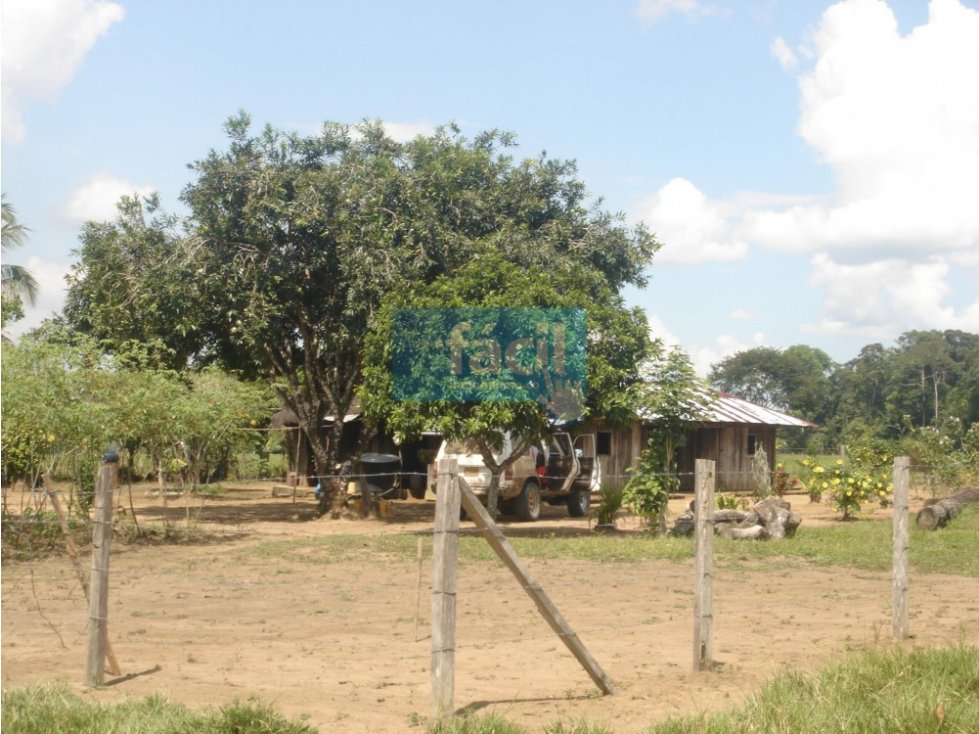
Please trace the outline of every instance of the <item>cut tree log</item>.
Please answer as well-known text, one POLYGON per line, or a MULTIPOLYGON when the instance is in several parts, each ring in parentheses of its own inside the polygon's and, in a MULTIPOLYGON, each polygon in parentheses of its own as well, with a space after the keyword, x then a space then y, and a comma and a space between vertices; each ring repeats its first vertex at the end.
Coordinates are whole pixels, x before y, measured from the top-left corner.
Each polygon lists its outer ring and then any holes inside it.
POLYGON ((749 527, 738 527, 727 524, 718 530, 718 534, 722 537, 733 539, 748 539, 755 540, 766 539, 770 537, 769 531, 761 525, 753 525, 749 527))
POLYGON ((926 506, 919 511, 916 517, 916 524, 919 529, 928 530, 936 530, 944 526, 952 519, 959 514, 966 505, 979 501, 979 487, 962 488, 952 495, 942 498, 933 499, 926 501, 926 506))

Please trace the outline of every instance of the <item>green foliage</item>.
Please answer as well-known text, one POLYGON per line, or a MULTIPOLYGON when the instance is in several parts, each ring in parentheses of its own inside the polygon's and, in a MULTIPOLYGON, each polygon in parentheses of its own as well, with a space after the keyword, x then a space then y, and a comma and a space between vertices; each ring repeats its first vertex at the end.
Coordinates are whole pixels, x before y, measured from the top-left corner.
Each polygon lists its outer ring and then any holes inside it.
MULTIPOLYGON (((0 303, 2 303, 2 318, 0 318, 0 325, 4 326, 23 317, 23 300, 26 299, 32 305, 36 302, 38 285, 32 274, 23 266, 4 263, 0 266, 2 273, 2 280, 0 280, 0 303)), ((0 236, 0 244, 4 253, 26 243, 28 228, 18 222, 14 208, 6 199, 5 192, 2 197, 2 236, 0 236)))
POLYGON ((642 381, 633 386, 629 392, 634 411, 650 420, 647 443, 625 487, 625 501, 650 523, 655 523, 661 533, 665 530, 665 516, 669 495, 680 487, 676 464, 676 451, 686 431, 697 425, 714 401, 714 396, 698 378, 686 353, 679 346, 663 353, 661 345, 657 344, 653 355, 641 368, 642 381))
POLYGON ((836 366, 829 356, 820 350, 804 345, 796 345, 783 350, 766 347, 758 347, 735 354, 712 366, 708 379, 720 390, 734 394, 741 398, 760 405, 789 412, 812 421, 820 422, 826 418, 826 411, 832 404, 830 378, 836 366))
POLYGON ((528 729, 508 721, 497 713, 490 713, 479 715, 469 715, 450 718, 436 722, 428 730, 428 734, 530 734, 528 729))
POLYGON ((64 312, 65 321, 74 331, 93 336, 111 351, 130 352, 133 344, 140 344, 153 367, 184 370, 193 360, 198 366, 211 360, 211 355, 204 351, 199 323, 203 318, 205 306, 192 263, 183 255, 184 237, 178 218, 163 211, 157 195, 144 198, 122 197, 116 219, 110 222, 86 222, 79 236, 80 245, 73 253, 78 259, 67 278, 68 287, 64 312))
MULTIPOLYGON (((2 518, 2 531, 0 535, 2 542, 2 561, 15 560, 32 560, 63 551, 66 543, 56 513, 26 507, 19 514, 5 513, 2 518)), ((87 520, 73 516, 68 519, 69 529, 76 543, 83 546, 91 540, 91 530, 87 520)))
POLYGON ((734 494, 719 493, 714 496, 718 510, 732 510, 745 509, 748 505, 747 500, 734 494))
POLYGON ((834 505, 847 519, 860 512, 862 505, 874 500, 885 506, 889 503, 893 488, 892 481, 893 455, 879 442, 872 441, 847 447, 847 460, 839 459, 829 466, 807 457, 803 463, 809 473, 808 484, 810 495, 829 493, 834 505))
POLYGON ((676 491, 680 485, 680 479, 674 472, 664 473, 664 466, 672 466, 667 460, 665 444, 658 440, 659 436, 654 435, 640 454, 639 460, 624 487, 624 502, 649 524, 659 526, 661 519, 665 522, 665 515, 670 493, 676 491))
MULTIPOLYGON (((90 223, 83 232, 80 264, 73 273, 66 312, 69 324, 116 344, 126 340, 161 340, 174 368, 216 362, 243 375, 271 378, 311 443, 319 474, 333 474, 343 421, 335 421, 329 441, 321 429, 327 415, 346 415, 362 380, 363 342, 386 296, 392 292, 415 293, 475 262, 492 275, 491 262, 501 261, 536 275, 537 282, 561 277, 561 263, 575 263, 613 294, 626 284, 643 285, 648 261, 658 245, 643 227, 627 227, 621 218, 585 206, 585 190, 573 163, 540 158, 516 161, 505 153, 514 145, 514 135, 492 130, 467 141, 452 125, 402 144, 390 139, 379 122, 366 122, 355 129, 331 122, 309 137, 268 127, 255 133, 248 115, 241 112, 226 122, 227 146, 191 164, 194 178, 181 196, 191 213, 184 223, 160 213, 155 199, 123 202, 115 223, 90 223)), ((597 340, 595 354, 615 355, 618 345, 597 340)), ((616 385, 596 370, 595 387, 611 392, 616 385)))
POLYGON ((792 671, 783 673, 767 683, 741 707, 725 712, 669 720, 648 729, 646 734, 740 734, 744 732, 768 732, 772 734, 862 732, 879 734, 931 732, 935 731, 968 732, 979 730, 979 696, 976 691, 979 678, 979 648, 961 644, 937 649, 879 649, 855 655, 813 674, 792 671))
POLYGON ((823 352, 801 344, 783 350, 761 347, 741 352, 714 365, 709 376, 715 387, 761 405, 771 406, 819 424, 816 431, 784 430, 782 435, 793 445, 813 453, 833 451, 839 443, 850 443, 854 427, 877 438, 896 441, 913 428, 944 425, 947 419, 960 420, 963 432, 979 420, 979 335, 958 331, 906 331, 892 348, 877 343, 865 346, 857 357, 842 365, 835 364, 823 352))
POLYGON ((908 432, 900 441, 900 450, 910 457, 912 465, 919 471, 925 471, 938 487, 932 487, 936 491, 940 488, 949 489, 974 484, 979 480, 979 423, 973 423, 966 431, 961 420, 957 418, 948 418, 929 426, 917 427, 907 421, 908 432))
MULTIPOLYGON (((801 526, 790 543, 748 543, 717 538, 715 554, 719 566, 731 569, 743 567, 744 563, 781 564, 788 568, 803 564, 881 571, 890 570, 892 562, 891 521, 862 520, 857 522, 840 522, 818 527, 801 526)), ((686 562, 694 555, 690 539, 668 536, 655 538, 646 533, 587 534, 574 537, 543 532, 539 535, 512 537, 511 544, 523 558, 588 561, 599 563, 636 563, 653 560, 686 562)), ((263 541, 240 551, 238 559, 265 569, 271 564, 320 564, 361 562, 391 558, 406 562, 415 561, 418 537, 413 534, 387 534, 377 535, 347 534, 280 540, 263 541)), ((942 573, 979 578, 979 554, 975 554, 975 538, 979 536, 979 504, 966 507, 958 517, 940 532, 921 531, 911 525, 910 561, 912 570, 918 573, 942 573)), ((460 540, 460 558, 469 561, 498 562, 496 554, 480 536, 462 536, 460 540)))
POLYGON ((3 691, 3 729, 10 734, 90 734, 94 732, 126 732, 130 734, 285 734, 316 734, 316 730, 307 724, 289 721, 270 706, 255 699, 215 708, 193 710, 158 695, 108 704, 83 699, 69 690, 64 684, 50 684, 3 691))
POLYGON ((266 386, 243 383, 213 368, 186 377, 166 369, 154 368, 146 362, 146 350, 138 349, 108 355, 91 339, 77 336, 71 343, 46 338, 42 332, 2 351, 3 370, 2 395, 4 410, 2 430, 4 476, 8 481, 22 477, 32 484, 40 472, 51 472, 70 477, 78 490, 76 497, 84 507, 90 499, 100 458, 110 445, 127 448, 129 456, 141 448, 154 457, 154 467, 177 461, 185 467, 192 486, 200 479, 213 475, 214 468, 251 439, 236 429, 265 419, 277 404, 266 386))
POLYGON ((595 509, 596 521, 599 525, 609 526, 614 524, 617 514, 622 507, 625 499, 623 488, 611 485, 603 485, 599 492, 599 501, 595 509))
POLYGON ((771 487, 773 492, 780 498, 789 490, 792 479, 790 475, 785 469, 784 464, 778 463, 772 477, 772 482, 771 487))

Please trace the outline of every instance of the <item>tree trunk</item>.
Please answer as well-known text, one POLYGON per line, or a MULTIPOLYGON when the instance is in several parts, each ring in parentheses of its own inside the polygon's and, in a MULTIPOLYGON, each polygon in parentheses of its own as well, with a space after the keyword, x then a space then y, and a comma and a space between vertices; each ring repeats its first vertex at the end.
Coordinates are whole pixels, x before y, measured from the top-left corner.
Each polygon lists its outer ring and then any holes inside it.
POLYGON ((942 527, 961 512, 963 507, 968 504, 979 501, 979 487, 963 488, 951 496, 939 499, 928 500, 925 507, 920 510, 916 517, 916 524, 919 529, 928 530, 936 530, 942 527))
POLYGON ((501 466, 497 466, 491 469, 491 480, 487 492, 487 510, 491 518, 495 520, 498 516, 498 501, 500 481, 503 470, 501 466))

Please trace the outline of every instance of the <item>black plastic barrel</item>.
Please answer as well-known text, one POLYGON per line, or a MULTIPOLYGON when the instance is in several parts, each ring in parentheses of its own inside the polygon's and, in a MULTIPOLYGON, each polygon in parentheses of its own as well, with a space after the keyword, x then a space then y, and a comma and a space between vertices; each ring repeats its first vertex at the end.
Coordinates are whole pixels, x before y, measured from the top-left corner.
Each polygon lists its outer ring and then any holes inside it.
POLYGON ((400 458, 395 454, 372 453, 363 453, 359 461, 360 472, 365 478, 365 482, 372 493, 378 495, 386 493, 392 489, 400 469, 400 458))

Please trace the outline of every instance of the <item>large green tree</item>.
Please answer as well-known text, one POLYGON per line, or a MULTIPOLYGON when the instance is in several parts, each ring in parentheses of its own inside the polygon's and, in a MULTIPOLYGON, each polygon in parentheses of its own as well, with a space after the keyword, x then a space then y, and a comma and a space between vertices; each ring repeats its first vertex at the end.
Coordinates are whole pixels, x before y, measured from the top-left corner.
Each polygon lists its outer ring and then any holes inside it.
MULTIPOLYGON (((23 317, 23 300, 26 299, 33 306, 36 302, 38 285, 31 272, 21 265, 3 263, 0 267, 2 271, 2 281, 0 281, 0 299, 2 299, 2 316, 0 322, 4 326, 23 317)), ((7 201, 5 192, 2 197, 2 236, 0 236, 0 245, 4 254, 26 243, 27 235, 30 230, 18 220, 13 206, 7 201)))
POLYGON ((438 432, 450 440, 462 440, 476 444, 491 475, 487 501, 489 512, 495 513, 501 475, 517 458, 557 426, 595 415, 618 420, 632 414, 627 392, 639 379, 638 365, 649 350, 648 324, 641 310, 628 308, 603 274, 588 263, 555 252, 542 267, 532 242, 522 252, 487 251, 454 271, 440 277, 421 292, 394 293, 388 299, 368 338, 361 401, 369 418, 410 439, 425 430, 438 432), (437 354, 429 345, 451 340, 452 319, 468 318, 472 332, 497 333, 503 321, 504 331, 513 332, 522 325, 527 336, 547 323, 547 308, 582 313, 581 329, 569 345, 561 344, 564 377, 552 375, 554 346, 545 339, 526 339, 523 351, 515 350, 495 368, 486 383, 457 395, 445 379, 450 367, 449 347, 437 354), (413 344, 403 344, 392 330, 392 312, 433 314, 430 329, 418 331, 413 344), (406 378, 429 389, 428 398, 398 397, 394 381, 406 378), (395 374, 398 353, 407 353, 413 375, 395 374), (503 454, 503 430, 512 433, 511 453, 503 454), (527 385, 519 386, 519 373, 528 375, 527 385))
POLYGON ((166 267, 150 269, 187 299, 163 297, 130 265, 148 237, 156 245, 158 227, 145 234, 136 220, 135 239, 119 222, 84 242, 80 277, 72 287, 82 293, 85 280, 93 286, 70 316, 75 324, 85 323, 97 336, 111 335, 111 310, 98 320, 86 316, 95 305, 113 303, 113 279, 88 280, 99 269, 85 255, 86 250, 99 260, 101 244, 122 234, 123 247, 109 247, 113 258, 122 251, 122 265, 110 265, 106 272, 132 272, 138 282, 123 284, 135 294, 148 293, 162 314, 171 313, 177 303, 193 304, 187 315, 174 318, 193 345, 171 347, 193 362, 213 360, 249 376, 262 376, 274 383, 309 439, 319 476, 336 475, 342 426, 362 379, 363 340, 387 293, 419 289, 490 253, 546 276, 554 260, 572 260, 597 273, 613 292, 628 283, 639 285, 656 243, 644 229, 626 227, 619 216, 586 206, 586 191, 572 162, 540 158, 517 160, 508 154, 515 142, 512 135, 491 130, 468 141, 451 125, 407 143, 394 143, 376 122, 352 127, 329 123, 313 136, 267 128, 254 134, 249 117, 242 112, 227 122, 228 145, 191 165, 194 177, 182 196, 191 211, 185 234, 162 249, 176 249, 177 258, 152 257, 154 263, 174 263, 171 279, 166 267), (329 436, 321 430, 328 416, 335 417, 329 436))
POLYGON ((179 218, 162 210, 157 195, 124 197, 119 201, 117 217, 111 221, 85 223, 79 236, 80 246, 72 253, 78 258, 67 278, 68 288, 63 317, 75 331, 94 336, 116 350, 137 342, 152 348, 150 356, 156 365, 181 371, 192 365, 199 368, 214 360, 213 349, 202 327, 205 318, 203 295, 195 286, 199 274, 192 259, 186 257, 186 232, 179 218))
POLYGON ((757 404, 792 413, 815 422, 822 422, 828 415, 832 404, 830 379, 836 365, 825 352, 805 345, 795 345, 784 349, 758 347, 737 353, 712 366, 709 379, 718 389, 757 404))

